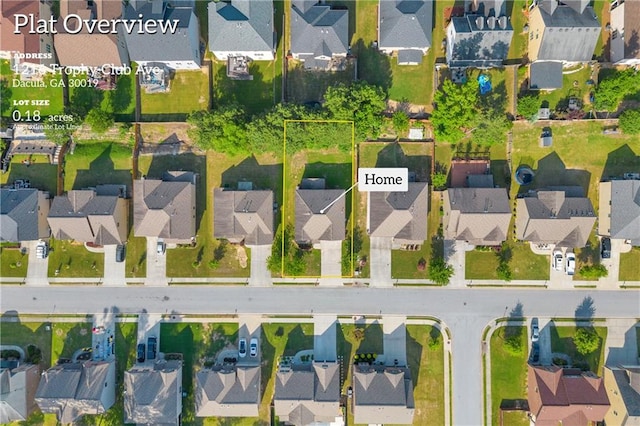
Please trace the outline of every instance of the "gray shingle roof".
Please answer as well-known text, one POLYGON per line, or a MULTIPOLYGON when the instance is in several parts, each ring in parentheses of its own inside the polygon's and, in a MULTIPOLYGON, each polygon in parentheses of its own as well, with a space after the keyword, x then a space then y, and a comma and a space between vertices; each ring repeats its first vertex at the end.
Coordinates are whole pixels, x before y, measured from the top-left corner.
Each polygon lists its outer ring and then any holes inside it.
POLYGON ((530 64, 530 77, 529 88, 537 90, 558 89, 563 87, 563 66, 562 62, 554 61, 537 61, 530 64))
POLYGON ((640 246, 640 180, 616 180, 611 182, 611 205, 610 232, 611 238, 627 239, 631 240, 632 245, 640 246))
POLYGON ((381 49, 427 49, 431 47, 432 41, 433 17, 433 2, 429 0, 379 0, 379 38, 378 42, 381 49))
POLYGON ((134 236, 159 237, 172 241, 187 242, 196 235, 196 194, 195 175, 190 172, 178 174, 176 178, 169 171, 162 180, 148 179, 134 181, 134 236))
POLYGON ((273 225, 274 221, 273 206, 273 191, 226 191, 218 187, 214 192, 214 238, 228 239, 233 242, 240 242, 244 240, 245 244, 252 245, 267 245, 273 243, 273 225))
POLYGON ((196 391, 195 395, 196 405, 196 416, 201 417, 217 416, 224 417, 236 417, 241 416, 246 417, 257 416, 260 402, 260 367, 239 367, 228 369, 217 368, 200 370, 196 375, 196 391))
POLYGON ((158 425, 163 424, 172 424, 177 425, 181 409, 178 402, 182 397, 180 390, 182 386, 182 363, 178 361, 160 361, 155 363, 153 369, 145 368, 134 368, 125 372, 124 381, 126 394, 124 402, 126 423, 137 423, 158 425))
POLYGON ((447 45, 447 62, 450 66, 499 67, 507 57, 513 35, 513 30, 510 20, 501 21, 506 24, 504 28, 499 26, 500 19, 493 23, 494 29, 489 28, 489 20, 495 20, 495 16, 487 19, 481 15, 468 14, 463 17, 452 17, 447 32, 448 36, 447 45), (478 20, 482 20, 482 27, 478 25, 478 20))
POLYGON ((381 423, 412 424, 415 405, 413 395, 413 386, 409 370, 405 368, 362 365, 354 365, 354 423, 381 423))
POLYGON ((295 240, 304 243, 315 243, 322 240, 329 241, 335 241, 344 240, 345 236, 345 197, 343 196, 326 210, 328 205, 342 195, 346 191, 339 189, 297 189, 295 199, 295 240), (326 209, 323 214, 319 213, 321 209, 326 209))
POLYGON ((35 397, 35 399, 42 412, 55 413, 60 423, 70 423, 82 415, 91 413, 98 414, 108 410, 115 401, 115 362, 98 362, 88 361, 83 363, 62 364, 51 368, 43 373, 35 397), (108 406, 102 405, 106 400, 111 402, 108 406))
POLYGON ((542 7, 536 7, 531 13, 540 15, 543 27, 537 28, 535 24, 536 20, 531 19, 530 37, 537 38, 542 37, 539 48, 537 51, 530 51, 531 60, 551 60, 573 62, 586 62, 591 60, 600 35, 601 27, 592 7, 587 7, 581 14, 570 6, 558 5, 551 14, 542 7))
POLYGON ((416 241, 424 241, 427 237, 428 188, 428 184, 423 182, 409 182, 407 192, 369 192, 369 206, 368 210, 369 220, 369 234, 374 237, 390 237, 398 239, 416 241))
POLYGON ((33 188, 13 189, 2 188, 0 191, 0 241, 7 241, 12 242, 29 241, 40 239, 38 222, 39 218, 38 197, 39 190, 33 188))
POLYGON ((40 377, 40 372, 37 365, 23 364, 14 369, 0 369, 0 423, 4 424, 22 420, 26 420, 36 407, 34 396, 40 377))
MULTIPOLYGON (((636 367, 614 367, 606 366, 605 368, 611 370, 616 383, 615 383, 628 413, 629 417, 635 417, 636 419, 640 419, 640 368, 636 367)), ((613 384, 606 383, 607 387, 610 388, 613 384)))
POLYGON ((334 55, 346 55, 349 46, 348 35, 349 26, 348 9, 333 9, 329 6, 317 4, 311 7, 305 13, 295 2, 292 6, 290 29, 291 35, 291 51, 293 55, 310 54, 315 58, 322 57, 330 57, 334 55))
POLYGON ((273 51, 275 47, 273 21, 273 1, 232 0, 229 2, 211 2, 208 6, 209 28, 209 51, 229 51, 233 52, 246 51, 273 51))

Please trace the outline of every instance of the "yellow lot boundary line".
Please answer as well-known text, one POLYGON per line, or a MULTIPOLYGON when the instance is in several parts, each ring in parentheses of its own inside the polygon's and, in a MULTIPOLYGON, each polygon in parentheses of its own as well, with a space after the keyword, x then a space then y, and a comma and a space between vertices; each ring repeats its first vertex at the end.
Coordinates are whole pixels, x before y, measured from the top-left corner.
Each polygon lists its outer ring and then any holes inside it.
MULTIPOLYGON (((354 275, 354 267, 353 254, 354 245, 355 197, 353 193, 351 195, 351 230, 350 228, 351 242, 350 248, 351 268, 350 275, 330 276, 293 276, 285 275, 284 270, 284 264, 285 260, 284 251, 285 244, 284 233, 286 223, 287 191, 286 181, 287 171, 287 154, 286 150, 287 142, 287 123, 326 123, 351 124, 351 187, 355 182, 355 123, 351 120, 291 120, 284 119, 283 143, 283 181, 282 192, 283 200, 281 214, 281 276, 284 278, 304 278, 308 279, 335 278, 352 278, 354 275)), ((294 218, 294 228, 295 226, 295 216, 294 218)), ((341 261, 340 259, 342 269, 342 258, 341 261)), ((354 187, 351 191, 355 191, 354 187)))

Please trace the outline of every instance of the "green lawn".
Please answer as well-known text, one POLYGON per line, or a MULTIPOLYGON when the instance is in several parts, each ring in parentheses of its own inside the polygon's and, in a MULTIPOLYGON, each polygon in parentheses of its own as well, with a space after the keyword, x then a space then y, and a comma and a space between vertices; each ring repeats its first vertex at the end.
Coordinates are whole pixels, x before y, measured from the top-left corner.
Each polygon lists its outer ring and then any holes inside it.
POLYGON ((117 143, 110 143, 81 144, 76 147, 74 153, 65 155, 65 166, 64 187, 66 191, 91 187, 101 184, 122 184, 127 186, 127 192, 131 194, 132 184, 132 177, 131 173, 132 163, 132 150, 129 146, 117 143))
POLYGON ((354 80, 355 72, 355 65, 351 62, 344 71, 326 72, 328 71, 311 71, 305 70, 304 65, 300 62, 292 59, 288 61, 287 80, 287 100, 294 103, 319 102, 323 100, 326 91, 328 87, 337 85, 342 83, 348 85, 354 80))
POLYGON ((640 248, 634 247, 631 252, 627 253, 621 253, 620 262, 619 281, 640 281, 640 248))
POLYGON ((204 110, 209 109, 209 74, 201 71, 177 71, 170 83, 170 90, 165 93, 159 93, 147 94, 145 90, 141 90, 141 109, 143 121, 184 121, 187 115, 195 111, 204 110))
POLYGON ((282 76, 282 59, 275 61, 253 61, 249 67, 249 71, 254 80, 248 81, 231 80, 226 75, 226 61, 213 61, 214 79, 214 97, 216 106, 237 102, 245 107, 248 113, 260 113, 272 106, 281 99, 282 76))
POLYGON ((68 323, 53 323, 51 326, 52 330, 51 353, 51 363, 53 364, 60 358, 71 358, 74 352, 79 349, 92 346, 92 334, 91 330, 92 324, 89 322, 72 322, 68 323))
MULTIPOLYGON (((147 256, 146 247, 146 238, 142 237, 134 237, 134 231, 132 225, 126 245, 126 276, 134 278, 146 277, 146 260, 147 256)), ((132 223, 131 218, 129 223, 132 223)))
MULTIPOLYGON (((569 99, 573 97, 577 98, 582 102, 584 112, 590 110, 589 103, 589 93, 593 90, 593 86, 590 86, 585 83, 591 78, 591 70, 589 66, 578 66, 567 70, 563 71, 563 88, 550 91, 541 91, 538 93, 541 105, 546 101, 551 111, 561 112, 565 112, 568 107, 569 99)), ((522 83, 527 76, 526 73, 519 75, 519 87, 522 87, 522 83)))
POLYGON ((49 243, 50 249, 48 264, 48 276, 62 278, 68 277, 73 278, 96 278, 103 277, 104 265, 104 254, 89 252, 82 243, 77 243, 66 240, 56 240, 52 238, 49 243), (58 275, 55 274, 56 270, 59 271, 58 275))
POLYGON ((25 179, 30 181, 32 187, 40 190, 47 191, 54 197, 57 193, 57 171, 58 167, 49 163, 46 157, 42 156, 31 156, 31 164, 28 166, 21 162, 28 159, 29 155, 17 155, 12 157, 9 168, 7 173, 0 174, 0 185, 11 184, 18 179, 25 179))
MULTIPOLYGON (((491 385, 492 424, 499 425, 500 413, 500 406, 503 400, 527 399, 527 391, 526 383, 527 375, 527 360, 528 356, 527 347, 527 336, 526 327, 512 327, 510 331, 520 334, 522 352, 516 355, 508 351, 505 347, 504 335, 507 327, 500 327, 492 334, 490 343, 491 373, 490 381, 491 385)), ((503 424, 511 426, 529 426, 529 421, 526 416, 509 413, 509 418, 512 422, 503 424)))
POLYGON ((605 360, 605 345, 607 334, 607 327, 593 327, 600 338, 600 344, 597 350, 589 354, 585 355, 578 353, 572 339, 578 327, 572 326, 557 326, 551 328, 551 346, 552 352, 558 352, 567 354, 571 357, 573 364, 580 363, 584 363, 588 364, 590 370, 600 376, 603 374, 602 370, 605 360))
MULTIPOLYGON (((535 254, 531 251, 528 243, 518 243, 508 240, 507 245, 511 249, 513 257, 509 263, 512 271, 512 279, 517 280, 549 280, 549 257, 535 254)), ((465 279, 478 279, 497 280, 498 278, 496 271, 498 264, 498 258, 495 252, 491 251, 481 251, 477 249, 466 253, 465 258, 465 279)))
POLYGON ((498 257, 494 251, 482 251, 477 249, 472 251, 466 252, 465 257, 465 279, 498 279, 496 272, 496 268, 498 267, 498 257))
POLYGON ((270 405, 274 396, 275 382, 275 374, 277 371, 277 361, 282 356, 294 356, 299 350, 313 349, 314 343, 314 328, 312 323, 301 323, 297 324, 293 323, 263 323, 262 328, 263 335, 261 341, 261 350, 262 358, 261 377, 262 397, 260 409, 260 419, 263 421, 268 421, 270 417, 270 405))
POLYGON ((515 0, 513 1, 507 2, 507 8, 508 10, 507 15, 509 15, 509 9, 511 9, 511 23, 514 30, 514 34, 512 39, 508 56, 508 60, 520 60, 526 56, 528 47, 527 34, 523 29, 527 21, 527 18, 525 14, 527 0, 515 0))
POLYGON ((64 113, 63 96, 63 91, 62 87, 52 87, 51 80, 61 81, 61 76, 48 74, 44 78, 46 88, 20 87, 14 87, 14 79, 20 80, 20 77, 13 73, 10 68, 9 61, 4 59, 0 61, 0 74, 3 86, 6 82, 7 89, 2 92, 3 101, 1 113, 2 117, 11 117, 14 110, 19 110, 24 115, 28 110, 32 113, 36 110, 40 111, 42 116, 64 113), (12 102, 21 100, 42 100, 49 101, 49 106, 18 105, 14 106, 12 102))
POLYGON ((28 255, 22 254, 20 249, 4 247, 0 246, 0 269, 2 277, 26 277, 28 262, 28 255))
POLYGON ((36 346, 42 351, 42 360, 41 364, 43 368, 48 368, 52 363, 51 349, 52 341, 52 332, 45 329, 48 323, 38 322, 16 322, 2 321, 0 324, 0 343, 3 345, 16 345, 22 347, 26 352, 26 347, 31 344, 36 346))
POLYGON ((85 105, 87 110, 98 106, 105 111, 112 112, 116 121, 123 122, 130 122, 134 120, 136 98, 136 78, 135 73, 137 68, 134 66, 130 75, 126 75, 118 76, 116 80, 116 87, 112 90, 102 90, 92 87, 83 87, 77 83, 74 85, 73 81, 80 82, 87 79, 87 75, 83 74, 76 77, 69 77, 69 97, 71 105, 85 105))

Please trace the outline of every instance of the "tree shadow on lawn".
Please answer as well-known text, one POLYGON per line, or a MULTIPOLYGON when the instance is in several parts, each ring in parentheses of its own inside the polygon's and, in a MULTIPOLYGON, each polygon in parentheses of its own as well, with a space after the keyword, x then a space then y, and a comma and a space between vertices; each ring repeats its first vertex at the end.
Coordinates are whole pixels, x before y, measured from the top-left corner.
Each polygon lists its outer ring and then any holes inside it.
POLYGON ((271 377, 273 377, 275 368, 277 367, 278 359, 276 359, 276 350, 274 345, 270 342, 269 338, 282 339, 283 337, 284 329, 281 325, 276 331, 274 336, 270 336, 270 334, 266 332, 263 333, 263 337, 260 342, 261 357, 263 361, 260 369, 261 375, 261 400, 263 400, 266 392, 268 383, 271 377), (280 334, 280 329, 282 329, 282 334, 280 334))
POLYGON ((377 321, 375 321, 371 324, 356 324, 354 331, 354 338, 360 334, 363 336, 360 340, 360 344, 356 352, 357 354, 369 353, 382 354, 384 350, 383 330, 381 324, 377 321))
POLYGON ((480 108, 484 110, 491 111, 501 112, 506 110, 507 98, 508 100, 505 81, 503 80, 496 85, 492 87, 492 89, 488 94, 480 95, 479 100, 480 108))
POLYGON ((352 352, 353 346, 350 341, 346 338, 345 334, 344 325, 340 324, 336 324, 337 330, 336 329, 337 350, 338 356, 342 356, 341 369, 341 380, 342 378, 341 387, 344 386, 344 381, 350 377, 351 359, 352 352))
MULTIPOLYGON (((591 173, 585 170, 573 169, 567 169, 565 164, 555 151, 550 153, 538 161, 538 164, 533 181, 531 185, 521 186, 518 189, 518 193, 525 193, 532 189, 542 189, 551 187, 568 186, 581 186, 585 197, 588 192, 588 190, 591 177, 591 173)), ((525 161, 530 159, 522 158, 520 166, 526 165, 525 161)))
POLYGON ((416 181, 423 182, 429 182, 431 173, 431 157, 427 155, 407 155, 404 151, 401 144, 397 142, 387 144, 383 149, 381 149, 378 153, 375 167, 405 167, 416 174, 416 181))
MULTIPOLYGON (((262 63, 267 63, 264 61, 250 63, 248 72, 254 78, 251 80, 233 80, 227 76, 227 69, 226 62, 217 61, 216 66, 217 70, 214 77, 213 84, 214 106, 217 107, 234 103, 242 105, 248 113, 258 113, 263 111, 274 104, 273 83, 273 78, 270 76, 265 76, 261 68, 262 63)), ((270 66, 275 67, 275 61, 272 61, 270 66)))
POLYGON ((309 335, 305 334, 300 324, 298 324, 288 333, 287 338, 287 342, 284 349, 284 356, 291 356, 295 355, 298 351, 304 350, 313 349, 314 343, 314 335, 312 334, 309 335))
MULTIPOLYGON (((411 377, 413 382, 413 386, 414 390, 418 388, 420 373, 421 360, 423 349, 423 345, 416 340, 414 338, 407 330, 406 333, 406 343, 407 363, 409 368, 411 372, 411 377)), ((432 330, 435 328, 438 333, 439 338, 441 338, 439 331, 433 326, 432 330)))
POLYGON ((639 157, 627 143, 608 153, 606 162, 602 172, 601 181, 605 181, 616 178, 621 178, 625 172, 630 172, 637 171, 640 160, 640 155, 639 157))
MULTIPOLYGON (((112 153, 113 145, 109 144, 102 152, 90 162, 88 169, 78 169, 73 185, 73 189, 81 189, 91 187, 100 184, 119 184, 126 185, 128 194, 131 194, 131 188, 132 176, 130 170, 116 169, 112 157, 116 153, 112 153)), ((90 146, 79 146, 76 150, 76 155, 86 155, 90 157, 90 153, 86 152, 87 150, 96 149, 90 146)), ((99 145, 94 146, 99 147, 99 145)))
POLYGON ((390 57, 380 53, 377 48, 371 45, 367 46, 362 39, 358 39, 352 46, 352 51, 358 56, 357 71, 358 79, 366 81, 367 83, 381 87, 386 93, 392 85, 392 72, 390 64, 390 57))

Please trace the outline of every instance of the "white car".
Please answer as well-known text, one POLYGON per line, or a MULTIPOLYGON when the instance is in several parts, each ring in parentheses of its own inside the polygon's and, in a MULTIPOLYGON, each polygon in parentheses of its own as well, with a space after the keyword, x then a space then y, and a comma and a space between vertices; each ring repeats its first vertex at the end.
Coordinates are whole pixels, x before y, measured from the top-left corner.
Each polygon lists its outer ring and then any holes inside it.
POLYGON ((39 241, 36 247, 36 258, 39 259, 45 259, 48 255, 48 247, 45 241, 39 241))
POLYGON ((572 252, 570 252, 566 254, 566 271, 567 275, 574 275, 575 271, 575 254, 572 252))
POLYGON ((251 357, 255 357, 257 356, 258 346, 258 339, 256 338, 252 338, 250 341, 250 355, 251 357))
POLYGON ((562 271, 563 269, 563 257, 564 257, 561 251, 556 249, 555 251, 554 249, 552 256, 552 260, 553 268, 557 271, 562 271))
POLYGON ((531 340, 533 343, 538 342, 539 338, 539 331, 538 318, 533 318, 531 322, 531 332, 532 330, 531 336, 531 340))
POLYGON ((166 244, 162 241, 158 241, 157 244, 157 254, 162 255, 164 255, 166 250, 166 244))

